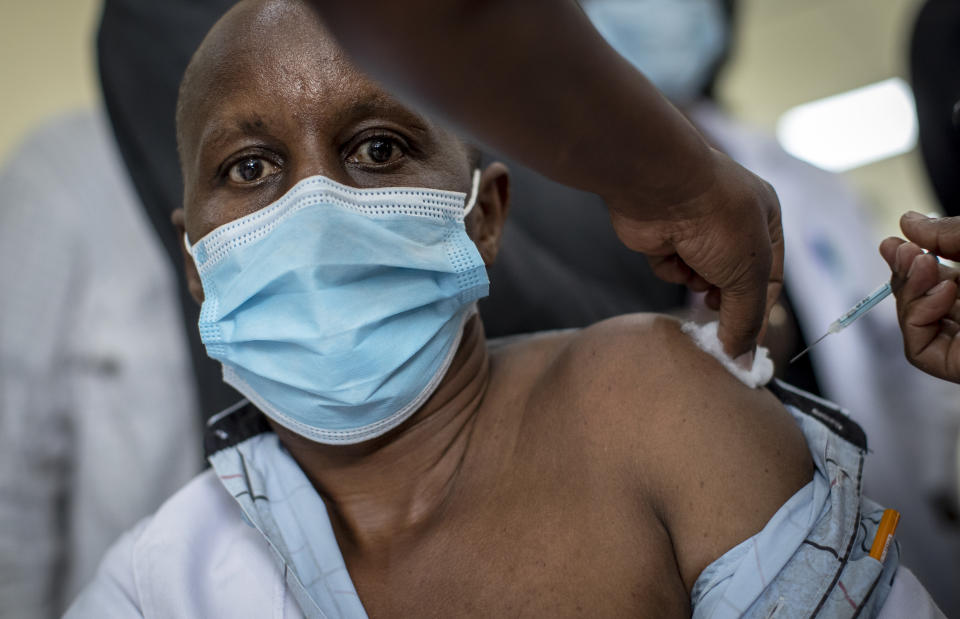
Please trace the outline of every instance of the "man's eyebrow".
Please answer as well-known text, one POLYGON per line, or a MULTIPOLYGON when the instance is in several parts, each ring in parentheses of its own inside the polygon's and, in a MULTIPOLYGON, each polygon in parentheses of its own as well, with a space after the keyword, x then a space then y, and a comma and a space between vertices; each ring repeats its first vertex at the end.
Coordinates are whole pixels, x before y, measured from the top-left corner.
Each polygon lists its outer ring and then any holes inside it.
POLYGON ((257 133, 269 131, 269 125, 258 115, 245 118, 237 119, 235 123, 236 128, 241 132, 246 133, 257 133))
POLYGON ((351 105, 349 114, 352 121, 356 122, 370 116, 386 116, 398 120, 411 129, 424 133, 429 131, 430 123, 423 117, 389 97, 378 97, 371 99, 364 99, 351 105))
POLYGON ((210 147, 226 141, 237 136, 268 134, 270 130, 268 123, 260 116, 255 114, 248 116, 228 120, 220 119, 215 119, 210 122, 200 136, 199 145, 200 152, 210 147))

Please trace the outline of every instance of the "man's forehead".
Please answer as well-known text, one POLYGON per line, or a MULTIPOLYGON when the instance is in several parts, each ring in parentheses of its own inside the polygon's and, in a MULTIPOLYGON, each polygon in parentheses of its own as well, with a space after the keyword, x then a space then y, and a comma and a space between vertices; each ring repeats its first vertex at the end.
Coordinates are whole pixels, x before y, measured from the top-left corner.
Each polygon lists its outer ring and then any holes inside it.
MULTIPOLYGON (((326 101, 330 114, 350 103, 374 106, 392 99, 354 67, 312 11, 298 2, 272 0, 240 3, 216 23, 191 61, 181 94, 182 113, 177 120, 188 124, 187 133, 197 136, 205 125, 227 115, 233 116, 245 99, 260 107, 265 98, 280 102, 305 98, 326 101)), ((253 123, 254 113, 240 114, 253 123)), ((263 124, 266 114, 261 113, 258 120, 263 124)))
POLYGON ((291 0, 259 0, 240 3, 221 18, 208 33, 192 62, 200 73, 208 73, 212 77, 243 79, 279 63, 292 74, 300 67, 321 68, 331 71, 356 71, 333 37, 323 26, 316 14, 302 3, 291 0))
POLYGON ((309 7, 308 3, 302 0, 243 0, 235 5, 218 20, 211 29, 208 38, 221 39, 232 39, 238 36, 248 38, 274 37, 276 28, 295 37, 309 31, 323 39, 334 40, 325 29, 316 12, 309 7))

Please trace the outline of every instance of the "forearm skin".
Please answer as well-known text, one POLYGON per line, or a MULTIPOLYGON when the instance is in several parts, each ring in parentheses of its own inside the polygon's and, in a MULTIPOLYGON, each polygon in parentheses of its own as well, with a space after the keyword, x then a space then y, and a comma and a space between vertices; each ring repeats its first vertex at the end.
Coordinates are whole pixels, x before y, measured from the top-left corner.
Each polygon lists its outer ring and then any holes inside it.
POLYGON ((703 193, 715 180, 710 147, 691 125, 639 72, 609 47, 573 0, 405 0, 401 2, 342 0, 314 1, 315 6, 330 29, 361 67, 400 96, 448 122, 474 140, 533 167, 553 180, 599 194, 634 219, 663 218, 671 208, 703 193))

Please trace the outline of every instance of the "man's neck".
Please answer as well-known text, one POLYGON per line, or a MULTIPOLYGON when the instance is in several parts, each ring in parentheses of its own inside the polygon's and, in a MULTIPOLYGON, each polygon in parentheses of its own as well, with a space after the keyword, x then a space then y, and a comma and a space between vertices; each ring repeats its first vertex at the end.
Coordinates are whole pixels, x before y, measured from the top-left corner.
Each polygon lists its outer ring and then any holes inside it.
POLYGON ((434 393, 414 415, 396 430, 382 437, 356 445, 330 446, 310 441, 272 424, 283 442, 327 504, 335 532, 343 550, 349 545, 361 552, 414 537, 429 527, 432 520, 440 511, 455 486, 489 378, 489 360, 483 328, 478 316, 473 316, 466 324, 460 344, 449 369, 434 393))

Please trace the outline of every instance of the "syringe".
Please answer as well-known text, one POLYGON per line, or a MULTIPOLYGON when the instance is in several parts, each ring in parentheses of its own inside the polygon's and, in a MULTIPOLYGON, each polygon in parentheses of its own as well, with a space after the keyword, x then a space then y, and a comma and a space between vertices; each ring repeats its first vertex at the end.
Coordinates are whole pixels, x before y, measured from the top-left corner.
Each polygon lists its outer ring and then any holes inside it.
POLYGON ((841 331, 864 315, 890 294, 892 290, 889 281, 855 304, 852 308, 842 315, 830 325, 826 333, 789 361, 792 363, 802 356, 814 346, 820 342, 829 335, 841 331))

